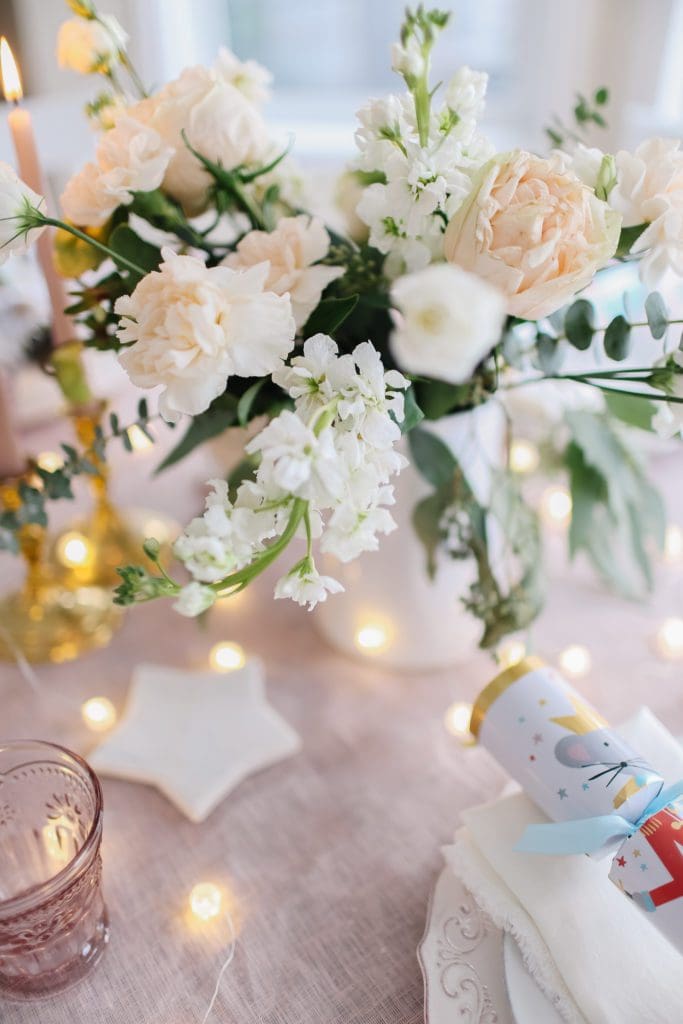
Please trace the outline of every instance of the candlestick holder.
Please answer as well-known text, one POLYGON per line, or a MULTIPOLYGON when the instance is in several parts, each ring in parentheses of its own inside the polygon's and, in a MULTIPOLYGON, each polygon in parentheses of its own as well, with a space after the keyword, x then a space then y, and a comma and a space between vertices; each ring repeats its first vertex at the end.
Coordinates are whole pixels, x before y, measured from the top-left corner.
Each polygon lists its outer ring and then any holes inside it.
MULTIPOLYGON (((0 598, 0 660, 14 660, 19 652, 31 662, 61 662, 73 659, 90 650, 107 645, 122 617, 121 610, 112 604, 110 591, 94 585, 65 586, 47 555, 47 537, 45 528, 37 524, 24 524, 19 531, 19 548, 26 567, 24 583, 20 590, 0 598)), ((0 481, 0 507, 10 511, 17 511, 21 505, 19 487, 21 478, 0 481)))

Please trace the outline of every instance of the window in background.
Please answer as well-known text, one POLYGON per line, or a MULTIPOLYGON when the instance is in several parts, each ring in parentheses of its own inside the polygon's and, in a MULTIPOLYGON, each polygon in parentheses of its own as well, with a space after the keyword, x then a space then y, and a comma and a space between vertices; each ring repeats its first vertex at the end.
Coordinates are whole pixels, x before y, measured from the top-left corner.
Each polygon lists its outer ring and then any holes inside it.
MULTIPOLYGON (((337 155, 351 151, 355 110, 370 97, 401 88, 401 82, 391 70, 391 44, 397 38, 405 7, 405 0, 323 0, 315 5, 306 0, 227 0, 231 46, 242 59, 252 57, 270 69, 274 76, 273 114, 281 124, 296 128, 298 152, 303 148, 337 155)), ((435 52, 433 67, 434 82, 447 81, 461 63, 489 71, 491 105, 499 117, 519 106, 521 81, 517 73, 525 0, 480 0, 456 4, 454 15, 435 52)))

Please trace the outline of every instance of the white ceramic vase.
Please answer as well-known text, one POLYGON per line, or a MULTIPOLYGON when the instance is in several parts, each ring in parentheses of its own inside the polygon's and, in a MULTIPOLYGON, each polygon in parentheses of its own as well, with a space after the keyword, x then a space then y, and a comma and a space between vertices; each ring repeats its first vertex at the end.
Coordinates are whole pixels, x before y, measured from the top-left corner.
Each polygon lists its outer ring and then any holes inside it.
MULTIPOLYGON (((399 528, 380 540, 379 551, 366 554, 345 566, 329 558, 324 569, 342 582, 346 591, 319 605, 314 614, 318 630, 336 648, 350 655, 369 654, 380 664, 402 670, 427 670, 457 664, 472 654, 481 636, 482 625, 466 612, 460 600, 476 577, 472 560, 454 560, 439 551, 436 576, 430 581, 426 569, 426 552, 411 523, 416 502, 431 492, 430 486, 411 464, 402 471, 395 484, 396 504, 391 510, 399 528)), ((505 455, 505 417, 498 403, 489 402, 472 410, 420 425, 437 435, 452 449, 479 503, 489 504, 494 470, 503 468, 505 455)), ((494 530, 490 532, 490 543, 502 542, 494 530)))

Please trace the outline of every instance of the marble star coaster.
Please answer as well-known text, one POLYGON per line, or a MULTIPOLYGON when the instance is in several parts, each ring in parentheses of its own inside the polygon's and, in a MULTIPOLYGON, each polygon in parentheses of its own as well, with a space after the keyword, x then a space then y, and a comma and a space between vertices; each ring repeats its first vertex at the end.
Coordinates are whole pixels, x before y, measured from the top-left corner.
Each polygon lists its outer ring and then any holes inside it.
POLYGON ((228 673, 188 671, 148 664, 139 665, 134 672, 124 714, 119 724, 89 756, 90 765, 100 774, 150 784, 159 789, 192 822, 201 822, 246 777, 299 751, 301 747, 300 737, 266 701, 262 664, 253 658, 241 669, 228 673))

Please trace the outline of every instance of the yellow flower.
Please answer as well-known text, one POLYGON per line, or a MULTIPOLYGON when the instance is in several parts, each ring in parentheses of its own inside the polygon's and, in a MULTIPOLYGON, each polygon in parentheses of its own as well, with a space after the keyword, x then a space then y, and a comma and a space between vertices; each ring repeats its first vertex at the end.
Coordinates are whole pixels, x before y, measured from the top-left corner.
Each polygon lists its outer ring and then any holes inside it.
MULTIPOLYGON (((87 270, 96 269, 106 257, 99 250, 73 235, 65 229, 60 228, 55 233, 53 253, 53 263, 58 273, 65 278, 78 278, 87 270)), ((82 228, 89 236, 99 241, 106 241, 109 229, 109 222, 100 228, 82 228)))

